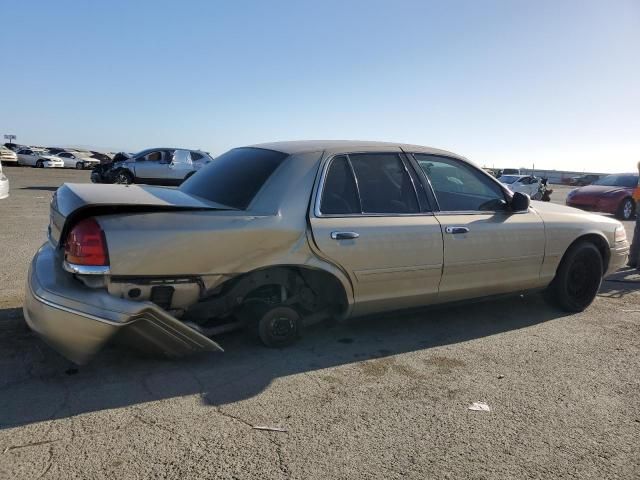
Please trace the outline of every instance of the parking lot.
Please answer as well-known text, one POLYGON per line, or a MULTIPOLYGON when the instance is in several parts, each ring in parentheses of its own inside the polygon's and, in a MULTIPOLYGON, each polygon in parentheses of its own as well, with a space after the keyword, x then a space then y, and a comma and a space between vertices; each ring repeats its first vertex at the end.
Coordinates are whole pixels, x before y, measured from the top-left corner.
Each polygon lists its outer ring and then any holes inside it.
MULTIPOLYGON (((51 194, 62 182, 89 182, 89 171, 4 168, 11 182, 11 196, 0 203, 0 328, 0 478, 392 478, 639 478, 640 474, 640 275, 623 270, 604 282, 596 302, 582 314, 568 315, 548 306, 539 295, 353 320, 344 324, 315 326, 297 345, 281 350, 267 349, 248 340, 239 332, 227 334, 220 340, 227 352, 173 360, 149 358, 115 345, 105 350, 89 365, 77 369, 27 330, 20 309, 29 260, 45 238, 51 194), (467 408, 472 402, 487 402, 491 412, 472 411, 467 408), (277 427, 283 431, 258 430, 256 426, 277 427)), ((563 204, 568 188, 553 186, 552 201, 563 204)), ((632 232, 633 222, 626 222, 628 237, 632 232)))

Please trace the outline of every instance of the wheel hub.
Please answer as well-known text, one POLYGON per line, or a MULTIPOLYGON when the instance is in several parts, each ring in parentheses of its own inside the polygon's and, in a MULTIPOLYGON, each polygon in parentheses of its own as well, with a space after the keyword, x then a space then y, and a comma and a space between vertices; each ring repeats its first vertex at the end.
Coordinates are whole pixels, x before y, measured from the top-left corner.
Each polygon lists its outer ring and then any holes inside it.
POLYGON ((273 319, 271 323, 271 332, 273 336, 280 337, 286 337, 292 334, 294 330, 294 324, 293 320, 286 316, 278 316, 273 319))

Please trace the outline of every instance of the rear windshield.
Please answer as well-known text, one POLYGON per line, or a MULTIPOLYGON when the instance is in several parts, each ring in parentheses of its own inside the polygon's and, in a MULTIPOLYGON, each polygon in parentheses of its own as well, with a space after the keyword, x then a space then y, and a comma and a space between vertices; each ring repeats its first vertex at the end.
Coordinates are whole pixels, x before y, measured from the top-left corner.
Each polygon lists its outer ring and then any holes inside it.
POLYGON ((180 190, 226 206, 242 210, 246 209, 266 181, 287 156, 285 153, 256 148, 245 147, 234 149, 216 158, 201 169, 181 185, 180 190))
POLYGON ((609 175, 593 182, 593 185, 611 186, 615 186, 631 188, 637 186, 638 182, 638 176, 628 175, 609 175))
POLYGON ((507 184, 511 184, 517 181, 520 177, 519 176, 505 175, 504 175, 499 178, 500 183, 501 182, 507 184))

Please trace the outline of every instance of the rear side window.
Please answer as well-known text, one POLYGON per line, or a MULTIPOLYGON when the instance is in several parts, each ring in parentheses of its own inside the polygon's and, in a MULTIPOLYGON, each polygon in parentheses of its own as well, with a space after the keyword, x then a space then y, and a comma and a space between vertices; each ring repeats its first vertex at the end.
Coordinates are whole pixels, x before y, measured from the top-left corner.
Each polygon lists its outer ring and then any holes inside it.
POLYGON ((208 163, 181 185, 180 190, 226 206, 242 210, 247 208, 255 196, 271 175, 287 156, 285 153, 257 148, 246 147, 231 150, 208 163))
POLYGON ((399 155, 391 153, 375 153, 373 154, 357 154, 349 155, 357 181, 363 213, 419 213, 419 208, 416 193, 410 178, 399 155))
POLYGON ((342 156, 338 156, 333 159, 328 171, 322 195, 321 208, 321 213, 326 214, 348 214, 361 213, 361 209, 357 193, 356 184, 346 157, 342 156))
POLYGON ((392 153, 363 153, 336 156, 329 167, 324 185, 320 210, 321 214, 389 214, 418 213, 420 209, 413 181, 399 155, 392 153))

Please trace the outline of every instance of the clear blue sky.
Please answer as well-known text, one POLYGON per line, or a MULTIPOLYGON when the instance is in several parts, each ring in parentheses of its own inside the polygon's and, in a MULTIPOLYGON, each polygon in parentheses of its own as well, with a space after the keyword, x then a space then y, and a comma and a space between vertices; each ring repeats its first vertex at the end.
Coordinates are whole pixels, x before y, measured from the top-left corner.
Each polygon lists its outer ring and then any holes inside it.
POLYGON ((181 146, 206 149, 216 154, 234 146, 273 140, 320 138, 389 140, 429 145, 452 150, 485 165, 572 168, 582 170, 632 170, 640 157, 640 0, 462 1, 303 1, 54 1, 0 0, 2 70, 0 76, 0 133, 17 133, 19 142, 48 145, 85 145, 134 151, 148 146, 181 146))

